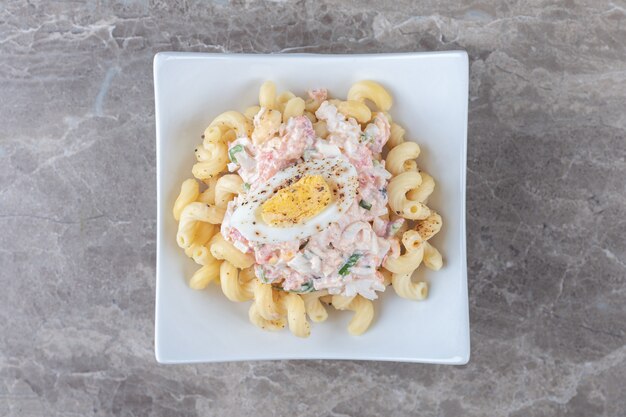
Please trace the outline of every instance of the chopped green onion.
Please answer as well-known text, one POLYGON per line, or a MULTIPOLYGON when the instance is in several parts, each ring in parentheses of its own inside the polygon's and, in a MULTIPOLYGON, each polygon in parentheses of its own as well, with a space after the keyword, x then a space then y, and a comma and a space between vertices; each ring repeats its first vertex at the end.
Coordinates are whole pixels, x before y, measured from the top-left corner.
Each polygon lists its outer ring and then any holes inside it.
POLYGON ((372 206, 373 205, 363 200, 360 200, 359 202, 359 206, 367 210, 370 210, 372 206))
POLYGON ((230 149, 229 150, 228 154, 231 161, 232 162, 237 163, 237 160, 235 156, 236 153, 241 152, 244 150, 242 145, 238 144, 239 145, 236 145, 230 149))
POLYGON ((249 190, 251 186, 250 184, 246 182, 247 183, 243 183, 243 188, 246 192, 247 191, 249 190))
POLYGON ((301 285, 300 289, 291 291, 289 292, 298 293, 307 293, 311 292, 315 290, 313 283, 313 281, 311 280, 301 285))
POLYGON ((391 237, 395 235, 401 228, 404 223, 404 221, 402 219, 398 219, 390 224, 389 227, 389 237, 391 237))
POLYGON ((260 265, 256 265, 255 268, 255 274, 262 282, 267 284, 268 282, 266 279, 264 270, 260 265))
POLYGON ((352 254, 338 272, 340 276, 341 275, 344 276, 348 274, 350 269, 351 268, 356 264, 358 260, 362 255, 360 254, 352 254))
POLYGON ((366 131, 362 132, 360 135, 360 142, 363 143, 368 143, 373 142, 373 136, 366 128, 366 131))

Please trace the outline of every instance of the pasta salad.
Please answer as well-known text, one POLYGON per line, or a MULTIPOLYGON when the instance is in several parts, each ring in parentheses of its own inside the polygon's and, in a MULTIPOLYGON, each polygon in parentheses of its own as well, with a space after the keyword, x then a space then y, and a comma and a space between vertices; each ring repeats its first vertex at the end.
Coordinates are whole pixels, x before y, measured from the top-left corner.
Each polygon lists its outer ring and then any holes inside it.
POLYGON ((173 209, 174 218, 178 221, 177 243, 200 267, 189 281, 191 288, 201 290, 213 282, 218 284, 226 297, 235 302, 252 301, 249 311, 250 322, 263 329, 278 330, 287 326, 295 336, 306 337, 311 333, 309 321, 320 322, 328 318, 327 307, 355 312, 347 330, 354 335, 362 334, 371 324, 374 314, 372 301, 390 285, 401 298, 424 300, 428 293, 428 282, 412 280, 413 272, 422 264, 435 271, 443 266, 442 254, 428 242, 442 227, 442 217, 425 204, 435 188, 434 178, 418 168, 416 160, 420 153, 419 144, 404 139, 405 130, 391 119, 392 96, 375 81, 359 81, 351 87, 345 100, 330 98, 327 89, 310 89, 304 99, 288 91, 277 95, 275 84, 269 81, 260 86, 259 105, 247 108, 243 113, 228 111, 216 117, 206 129, 195 152, 196 162, 192 169, 193 177, 184 181, 173 209))

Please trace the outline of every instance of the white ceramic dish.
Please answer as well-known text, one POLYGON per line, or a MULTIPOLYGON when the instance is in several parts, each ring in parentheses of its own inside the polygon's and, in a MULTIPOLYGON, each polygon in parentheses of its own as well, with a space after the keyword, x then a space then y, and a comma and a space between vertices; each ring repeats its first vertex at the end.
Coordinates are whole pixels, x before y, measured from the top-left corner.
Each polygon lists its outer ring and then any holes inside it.
POLYGON ((157 193, 158 207, 156 313, 155 346, 157 361, 164 363, 175 363, 287 359, 349 359, 461 364, 467 363, 470 354, 465 231, 465 189, 468 91, 468 58, 465 52, 452 52, 366 55, 240 55, 181 53, 158 53, 154 60, 157 149, 157 193), (266 333, 249 323, 247 315, 249 303, 231 303, 214 284, 203 291, 192 291, 186 283, 197 267, 175 244, 176 223, 171 214, 171 208, 184 179, 190 177, 195 148, 205 127, 217 114, 230 109, 241 110, 257 102, 258 88, 264 80, 274 80, 279 90, 288 89, 299 94, 312 87, 327 87, 331 95, 344 98, 352 83, 364 79, 376 80, 385 86, 395 98, 391 116, 406 129, 408 138, 417 140, 423 150, 417 163, 435 178, 437 187, 428 204, 443 216, 444 228, 432 241, 444 256, 444 267, 437 273, 420 267, 417 274, 431 282, 429 298, 421 303, 400 298, 389 288, 375 303, 376 316, 370 329, 363 336, 353 337, 347 333, 346 327, 352 313, 333 311, 325 323, 313 323, 310 339, 299 339, 287 331, 266 333))

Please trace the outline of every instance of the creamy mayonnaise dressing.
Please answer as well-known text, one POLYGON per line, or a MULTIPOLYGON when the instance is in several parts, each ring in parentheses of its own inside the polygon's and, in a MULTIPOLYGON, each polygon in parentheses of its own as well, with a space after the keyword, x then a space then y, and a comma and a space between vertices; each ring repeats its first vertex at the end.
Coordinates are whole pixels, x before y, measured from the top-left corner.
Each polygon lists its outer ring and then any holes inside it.
MULTIPOLYGON (((295 117, 280 125, 276 136, 256 146, 249 138, 239 138, 228 146, 230 150, 239 145, 236 161, 229 164, 229 170, 238 172, 251 192, 282 170, 304 160, 346 158, 358 173, 358 192, 348 209, 327 227, 307 238, 277 243, 266 243, 247 240, 231 223, 232 212, 245 200, 243 195, 230 202, 221 229, 222 234, 240 250, 254 254, 256 260, 255 273, 262 281, 279 286, 288 291, 303 292, 326 289, 331 294, 353 295, 359 294, 369 299, 376 299, 376 291, 384 291, 383 276, 377 270, 387 256, 397 257, 400 252, 398 239, 394 236, 403 220, 387 221, 387 187, 391 174, 385 170, 384 162, 376 159, 390 135, 389 121, 380 113, 364 129, 352 118, 347 118, 328 102, 323 101, 316 113, 317 118, 326 122, 328 133, 327 139, 317 138, 309 119, 303 116, 295 117)), ((321 101, 326 99, 326 90, 312 90, 309 94, 312 99, 321 101)))

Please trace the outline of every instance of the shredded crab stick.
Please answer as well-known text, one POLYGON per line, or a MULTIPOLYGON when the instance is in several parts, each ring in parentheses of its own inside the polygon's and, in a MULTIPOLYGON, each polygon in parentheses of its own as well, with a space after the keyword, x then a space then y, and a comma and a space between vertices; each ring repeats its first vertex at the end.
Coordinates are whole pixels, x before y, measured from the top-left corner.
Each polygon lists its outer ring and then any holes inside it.
POLYGON ((323 139, 317 136, 310 120, 305 116, 291 117, 286 123, 278 124, 272 121, 267 109, 261 108, 254 119, 255 127, 260 127, 264 123, 274 123, 266 129, 276 134, 268 139, 240 137, 229 145, 230 172, 236 171, 243 179, 246 192, 229 203, 221 229, 223 236, 240 250, 253 254, 256 263, 255 274, 260 280, 291 292, 304 293, 324 289, 330 294, 349 296, 360 295, 369 299, 376 299, 376 292, 385 290, 384 277, 377 270, 388 255, 398 256, 400 252, 398 240, 392 229, 399 230, 398 221, 392 222, 383 219, 387 214, 387 186, 391 175, 375 157, 390 137, 390 126, 386 116, 378 114, 363 129, 355 119, 346 117, 334 105, 326 100, 326 90, 312 90, 307 105, 314 110, 318 119, 326 124, 327 138, 323 139), (338 158, 348 163, 358 185, 357 192, 348 195, 340 190, 331 195, 330 188, 342 183, 344 172, 310 176, 300 173, 281 182, 282 188, 268 189, 264 185, 273 181, 295 165, 338 158), (330 216, 327 206, 344 200, 349 197, 347 208, 334 213, 327 225, 302 238, 278 242, 266 237, 267 227, 283 228, 286 235, 304 236, 294 232, 307 229, 317 216, 330 216), (246 209, 246 204, 260 204, 256 211, 246 209), (239 220, 245 212, 248 221, 239 220))

